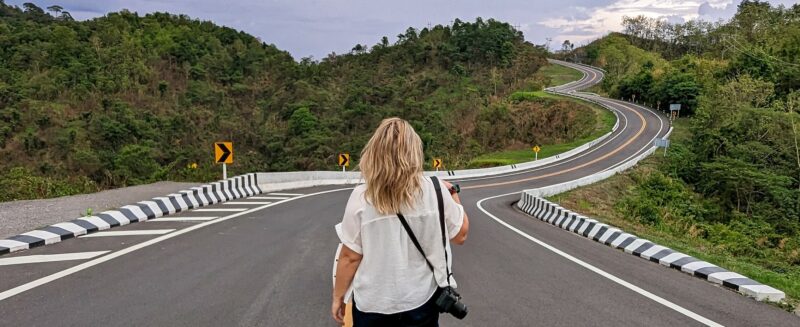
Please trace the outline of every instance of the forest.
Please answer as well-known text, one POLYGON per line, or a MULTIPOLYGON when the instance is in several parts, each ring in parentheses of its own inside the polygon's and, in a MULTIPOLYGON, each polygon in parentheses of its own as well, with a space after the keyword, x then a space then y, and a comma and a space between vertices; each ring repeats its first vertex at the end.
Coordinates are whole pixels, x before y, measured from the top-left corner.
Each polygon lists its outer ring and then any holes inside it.
POLYGON ((547 49, 524 41, 523 34, 504 22, 477 19, 473 22, 455 20, 452 25, 407 30, 396 36, 395 42, 384 36, 373 45, 356 44, 349 53, 331 54, 319 60, 312 58, 293 59, 290 54, 247 33, 182 15, 155 13, 142 16, 125 10, 87 21, 76 21, 58 5, 43 9, 27 2, 20 8, 0 2, 0 142, 0 184, 5 190, 0 201, 59 196, 163 180, 208 181, 219 177, 220 168, 212 163, 212 144, 216 141, 234 141, 235 163, 228 169, 231 174, 256 171, 336 170, 336 154, 349 151, 355 159, 380 119, 397 115, 410 121, 424 140, 426 156, 444 157, 447 167, 465 166, 476 154, 586 137, 596 123, 575 113, 575 103, 551 99, 511 99, 512 92, 540 90, 548 78, 536 73, 546 63, 547 49), (551 125, 536 117, 525 112, 543 112, 551 125))
POLYGON ((612 204, 615 214, 647 227, 642 229, 671 235, 688 243, 702 241, 701 255, 716 255, 723 260, 741 257, 746 266, 764 270, 752 273, 757 278, 776 276, 777 283, 795 297, 800 296, 800 214, 800 147, 798 141, 800 118, 800 4, 789 7, 775 6, 759 1, 743 1, 730 21, 713 23, 693 21, 677 24, 644 17, 625 18, 623 33, 614 33, 561 56, 603 67, 609 72, 599 91, 613 97, 631 100, 664 110, 674 102, 682 105, 674 139, 665 158, 651 158, 654 164, 630 175, 633 184, 621 187, 612 204))

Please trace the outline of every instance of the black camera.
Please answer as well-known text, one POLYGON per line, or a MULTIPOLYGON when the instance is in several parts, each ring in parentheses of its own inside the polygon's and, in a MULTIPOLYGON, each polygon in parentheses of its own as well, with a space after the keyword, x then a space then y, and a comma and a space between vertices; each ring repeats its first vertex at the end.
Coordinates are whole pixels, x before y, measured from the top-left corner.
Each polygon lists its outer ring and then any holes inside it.
POLYGON ((445 312, 449 313, 455 317, 459 319, 465 318, 468 312, 467 307, 464 303, 460 302, 461 297, 452 287, 448 286, 449 287, 442 288, 442 290, 436 301, 436 304, 440 312, 445 312))

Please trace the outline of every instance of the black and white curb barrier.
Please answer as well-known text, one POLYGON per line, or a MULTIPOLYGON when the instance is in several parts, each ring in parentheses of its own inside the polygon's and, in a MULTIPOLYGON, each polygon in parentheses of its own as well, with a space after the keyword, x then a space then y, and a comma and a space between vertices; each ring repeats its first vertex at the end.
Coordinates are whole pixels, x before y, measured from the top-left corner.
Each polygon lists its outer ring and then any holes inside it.
POLYGON ((57 243, 63 240, 94 232, 132 223, 140 222, 179 212, 240 198, 261 194, 261 189, 258 184, 257 175, 253 173, 234 177, 220 181, 195 187, 162 197, 157 197, 147 201, 142 201, 132 205, 127 205, 116 210, 106 211, 93 216, 82 217, 71 221, 56 224, 36 230, 0 240, 0 255, 32 248, 49 244, 57 243))
POLYGON ((517 207, 529 215, 558 227, 575 233, 598 242, 659 264, 679 270, 692 275, 729 288, 760 301, 768 301, 779 302, 785 298, 784 292, 758 282, 737 273, 728 271, 715 265, 640 238, 608 225, 566 209, 556 204, 539 197, 523 192, 517 207))

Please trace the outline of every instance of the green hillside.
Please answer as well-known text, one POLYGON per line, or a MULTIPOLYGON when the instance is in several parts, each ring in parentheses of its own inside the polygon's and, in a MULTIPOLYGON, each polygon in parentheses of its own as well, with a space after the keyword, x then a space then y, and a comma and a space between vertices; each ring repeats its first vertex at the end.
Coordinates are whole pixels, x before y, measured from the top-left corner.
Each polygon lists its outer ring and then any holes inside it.
POLYGON ((595 124, 591 110, 587 120, 569 113, 583 106, 565 100, 513 102, 508 96, 514 91, 538 91, 549 79, 537 71, 546 64, 546 51, 524 41, 521 33, 505 23, 492 20, 456 21, 450 26, 406 30, 392 44, 386 36, 373 45, 356 45, 350 53, 330 55, 318 61, 310 58, 294 59, 287 53, 246 33, 181 15, 158 13, 142 16, 125 11, 83 22, 73 21, 68 14, 44 10, 28 3, 22 9, 0 3, 0 140, 0 185, 4 190, 0 200, 50 197, 163 180, 208 181, 219 177, 219 167, 212 164, 212 142, 234 141, 235 163, 228 169, 232 174, 255 171, 334 170, 336 153, 351 152, 354 160, 380 119, 396 115, 411 121, 424 140, 426 156, 444 157, 449 168, 463 167, 476 155, 539 143, 570 142, 586 136, 595 124), (543 112, 551 105, 552 126, 531 114, 516 115, 530 111, 543 112), (197 162, 198 169, 187 168, 197 162))
POLYGON ((609 78, 602 88, 612 96, 632 99, 665 109, 671 103, 680 103, 682 120, 675 127, 675 136, 666 158, 650 159, 644 167, 637 168, 628 176, 615 178, 560 197, 564 203, 580 206, 579 210, 630 227, 644 235, 686 248, 707 258, 783 289, 794 298, 800 297, 800 169, 800 83, 800 4, 787 8, 756 1, 744 1, 731 21, 721 24, 694 22, 667 26, 641 17, 625 19, 625 30, 634 34, 611 34, 569 55, 606 68, 609 78), (661 39, 641 37, 644 35, 661 35, 661 39), (674 34, 659 33, 656 29, 670 31, 674 34))

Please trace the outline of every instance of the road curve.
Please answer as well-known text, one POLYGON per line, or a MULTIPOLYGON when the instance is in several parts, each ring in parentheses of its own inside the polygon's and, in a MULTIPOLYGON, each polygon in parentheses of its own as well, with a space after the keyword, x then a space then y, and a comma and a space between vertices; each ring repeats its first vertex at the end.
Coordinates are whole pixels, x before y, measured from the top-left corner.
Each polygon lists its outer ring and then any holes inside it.
MULTIPOLYGON (((3 257, 24 259, 31 256, 109 251, 90 259, 0 266, 0 326, 132 326, 334 326, 329 314, 331 285, 330 274, 332 256, 338 242, 333 227, 340 219, 351 188, 326 186, 262 195, 261 201, 250 199, 208 207, 225 211, 184 212, 171 217, 175 220, 134 224, 113 230, 127 232, 161 230, 161 234, 80 238, 3 257)), ((608 169, 629 159, 651 146, 654 139, 667 133, 669 126, 664 118, 641 106, 588 94, 580 95, 609 106, 620 117, 619 128, 606 140, 569 159, 526 170, 496 176, 455 180, 463 186, 462 200, 471 219, 471 232, 466 245, 454 249, 454 272, 470 312, 464 322, 443 316, 442 326, 593 326, 644 325, 653 326, 718 325, 737 326, 800 326, 799 317, 687 275, 604 246, 529 217, 512 207, 522 190, 569 181, 608 169)), ((561 92, 578 91, 600 82, 604 73, 594 68, 557 62, 584 72, 583 79, 555 89, 561 92)))

